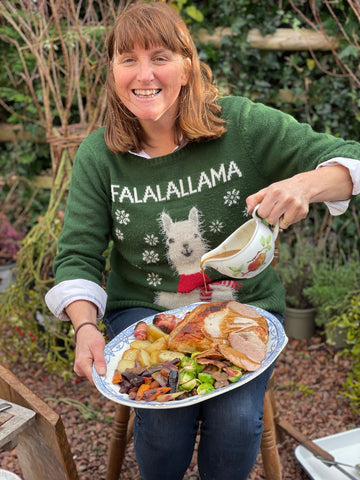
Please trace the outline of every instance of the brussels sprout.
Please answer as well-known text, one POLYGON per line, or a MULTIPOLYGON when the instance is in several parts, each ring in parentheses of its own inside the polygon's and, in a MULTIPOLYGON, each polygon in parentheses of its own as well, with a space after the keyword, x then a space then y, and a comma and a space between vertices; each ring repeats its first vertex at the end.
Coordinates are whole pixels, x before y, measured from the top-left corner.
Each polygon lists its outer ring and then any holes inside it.
POLYGON ((180 363, 180 368, 181 370, 185 370, 189 372, 194 372, 192 373, 197 374, 199 370, 199 367, 195 358, 191 358, 186 356, 184 357, 183 357, 180 363))
POLYGON ((205 383, 214 384, 215 380, 213 376, 209 374, 205 373, 199 373, 198 375, 198 379, 202 382, 200 383, 205 383))
POLYGON ((193 380, 189 380, 189 381, 178 386, 178 388, 179 390, 183 390, 189 392, 199 385, 200 381, 196 378, 191 379, 193 380))
POLYGON ((178 381, 179 385, 181 385, 188 382, 189 381, 194 379, 195 378, 195 374, 196 373, 185 370, 181 370, 179 373, 179 377, 178 381))
POLYGON ((192 358, 198 354, 200 353, 200 351, 196 351, 191 354, 191 358, 192 358))
POLYGON ((212 392, 215 390, 213 385, 210 383, 201 383, 197 388, 197 394, 200 395, 204 395, 212 392))
POLYGON ((242 369, 239 367, 235 365, 233 365, 229 368, 231 368, 231 377, 229 374, 228 379, 228 380, 233 383, 237 382, 242 376, 242 369))

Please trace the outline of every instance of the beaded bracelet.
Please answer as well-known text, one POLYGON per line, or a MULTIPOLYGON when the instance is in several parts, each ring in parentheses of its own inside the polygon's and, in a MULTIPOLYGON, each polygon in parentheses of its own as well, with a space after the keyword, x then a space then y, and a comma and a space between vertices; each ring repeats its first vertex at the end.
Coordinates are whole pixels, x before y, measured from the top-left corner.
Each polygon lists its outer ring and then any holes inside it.
POLYGON ((100 330, 98 326, 92 322, 84 322, 77 327, 75 331, 74 338, 75 344, 77 340, 77 335, 79 331, 83 326, 87 325, 91 325, 97 329, 100 333, 100 330))

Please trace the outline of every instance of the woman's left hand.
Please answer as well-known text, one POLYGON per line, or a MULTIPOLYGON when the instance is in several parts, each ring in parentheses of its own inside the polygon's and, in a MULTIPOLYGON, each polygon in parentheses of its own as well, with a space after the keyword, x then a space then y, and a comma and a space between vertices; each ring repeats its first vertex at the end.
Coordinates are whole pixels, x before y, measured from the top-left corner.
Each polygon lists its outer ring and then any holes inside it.
POLYGON ((347 168, 338 164, 328 166, 323 166, 315 170, 301 173, 287 179, 272 184, 267 187, 260 190, 246 199, 249 214, 259 204, 258 214, 270 224, 274 226, 279 219, 280 228, 286 229, 291 225, 303 219, 307 216, 309 209, 309 204, 315 202, 348 200, 352 196, 353 186, 351 176, 347 168))
POLYGON ((303 219, 307 216, 309 209, 309 196, 297 176, 285 180, 274 183, 267 187, 248 197, 246 201, 247 203, 248 212, 251 213, 255 207, 259 204, 258 214, 270 224, 274 226, 279 219, 279 227, 285 229, 291 225, 303 219))

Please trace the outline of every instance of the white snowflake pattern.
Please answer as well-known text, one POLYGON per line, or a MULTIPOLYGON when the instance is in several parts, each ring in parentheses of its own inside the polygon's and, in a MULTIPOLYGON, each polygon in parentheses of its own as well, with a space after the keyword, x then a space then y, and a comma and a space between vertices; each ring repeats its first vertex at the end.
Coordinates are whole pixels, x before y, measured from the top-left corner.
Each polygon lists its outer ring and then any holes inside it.
POLYGON ((210 225, 210 231, 214 233, 220 232, 222 231, 224 227, 224 223, 219 220, 214 220, 210 225))
POLYGON ((151 246, 156 246, 159 242, 159 241, 158 237, 153 234, 146 234, 144 238, 145 243, 151 246))
POLYGON ((118 208, 115 212, 115 214, 117 221, 121 224, 126 225, 130 222, 130 218, 129 213, 128 213, 124 210, 119 210, 118 208))
POLYGON ((155 287, 158 286, 162 283, 162 279, 159 274, 155 273, 152 272, 147 275, 147 283, 150 285, 155 287))
POLYGON ((143 261, 148 264, 155 263, 157 263, 159 260, 159 255, 153 250, 145 250, 142 255, 143 261))
POLYGON ((119 229, 117 229, 119 228, 115 229, 115 235, 117 239, 122 241, 123 239, 124 241, 124 236, 123 232, 119 229))
POLYGON ((228 191, 224 197, 224 204, 230 206, 238 204, 238 203, 240 199, 240 192, 236 189, 231 190, 233 191, 228 191))
POLYGON ((245 217, 249 217, 250 215, 247 210, 247 209, 246 205, 243 211, 243 216, 245 217))

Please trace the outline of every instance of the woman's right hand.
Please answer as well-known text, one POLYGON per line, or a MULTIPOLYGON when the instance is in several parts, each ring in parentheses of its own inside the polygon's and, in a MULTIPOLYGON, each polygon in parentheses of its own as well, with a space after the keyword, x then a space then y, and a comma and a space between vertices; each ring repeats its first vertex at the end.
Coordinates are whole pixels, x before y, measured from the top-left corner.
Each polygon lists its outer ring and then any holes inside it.
POLYGON ((74 370, 77 375, 86 377, 93 385, 92 370, 93 363, 98 374, 103 376, 106 372, 106 364, 104 356, 105 339, 97 326, 97 307, 91 302, 84 300, 78 300, 69 304, 66 308, 66 312, 73 324, 76 333, 75 338, 76 345, 74 370))
POLYGON ((76 340, 76 345, 74 369, 75 373, 80 376, 85 376, 93 385, 94 383, 92 376, 92 366, 94 365, 96 370, 99 375, 104 375, 106 372, 106 364, 103 352, 104 352, 105 340, 102 334, 95 326, 89 324, 83 326, 78 332, 76 340))

